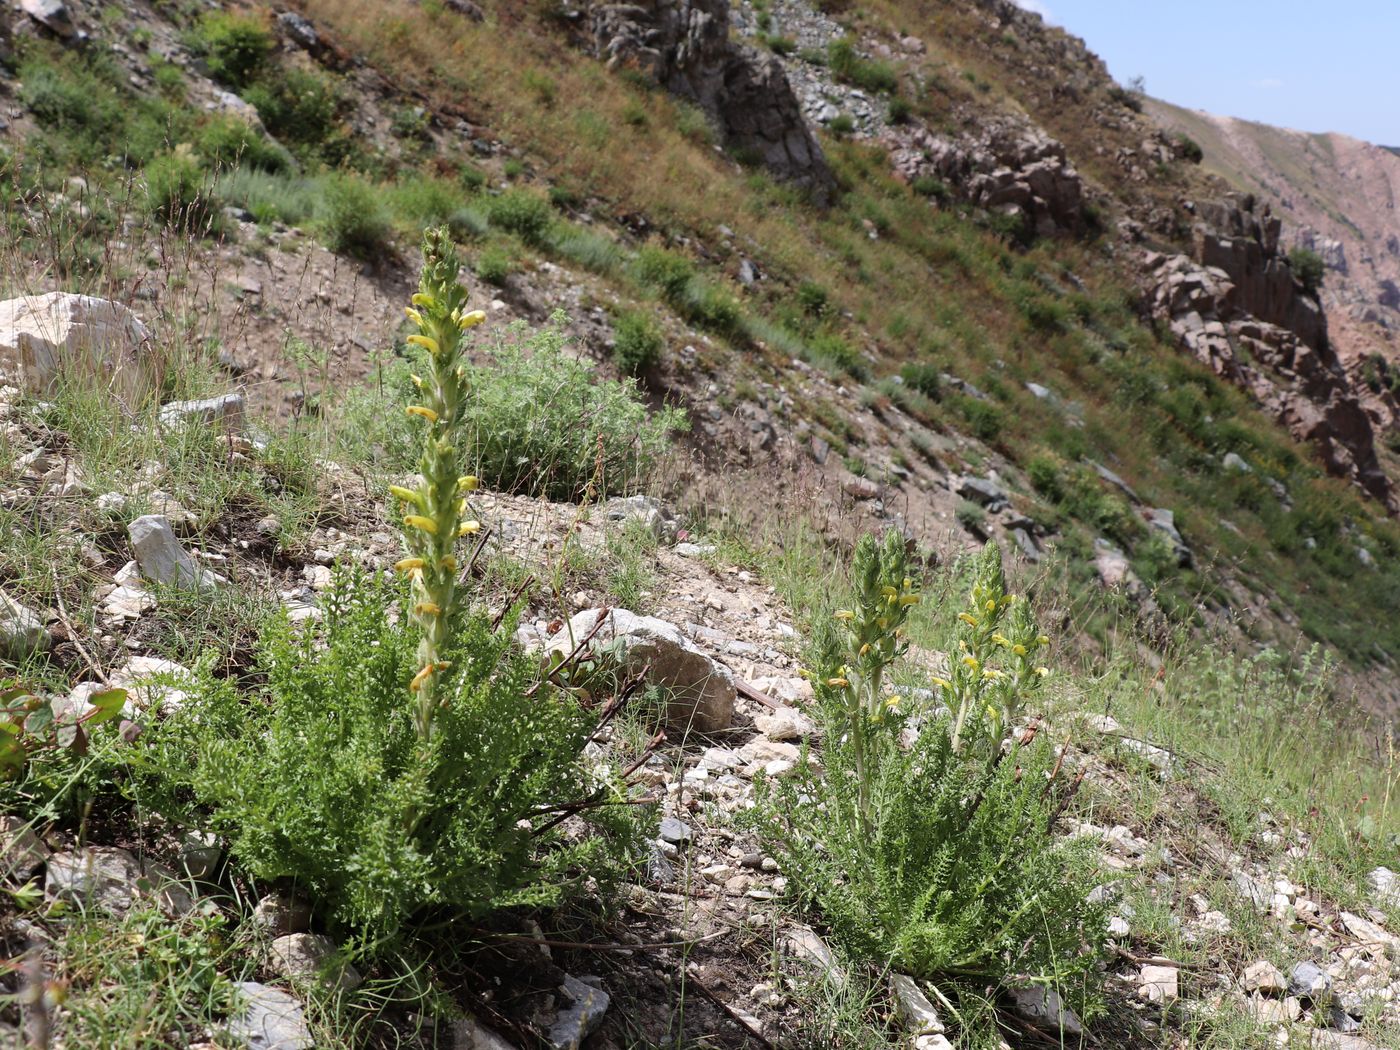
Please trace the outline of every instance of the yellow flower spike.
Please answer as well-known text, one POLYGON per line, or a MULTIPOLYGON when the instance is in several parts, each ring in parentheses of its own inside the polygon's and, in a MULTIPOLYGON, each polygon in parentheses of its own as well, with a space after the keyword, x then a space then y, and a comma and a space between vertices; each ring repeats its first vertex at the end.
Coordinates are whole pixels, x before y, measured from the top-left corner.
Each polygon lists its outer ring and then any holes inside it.
POLYGON ((986 612, 991 613, 995 612, 997 608, 997 602, 993 599, 988 599, 985 605, 986 612))
POLYGON ((416 306, 430 309, 436 305, 436 300, 431 296, 426 293, 420 291, 412 295, 411 302, 416 306))
POLYGON ((1011 644, 1009 639, 997 631, 991 636, 991 640, 998 645, 1007 646, 1011 644))
POLYGON ((859 656, 864 657, 869 652, 871 647, 869 643, 865 643, 860 649, 858 653, 859 656))
POLYGON ((391 485, 390 490, 391 494, 401 500, 415 505, 422 509, 424 505, 424 501, 421 493, 401 486, 395 486, 391 485))
POLYGON ((457 512, 459 516, 466 512, 468 506, 468 502, 464 497, 458 501, 457 512))
POLYGON ((479 479, 473 475, 465 475, 458 478, 458 487, 460 491, 465 492, 476 491, 479 487, 479 479))
POLYGON ((438 526, 436 522, 429 518, 422 515, 409 515, 404 518, 405 525, 419 529, 430 534, 436 535, 438 532, 438 526))
POLYGON ((458 536, 464 536, 479 532, 480 528, 480 523, 475 520, 469 520, 462 523, 458 530, 458 536))
POLYGON ((436 423, 439 418, 438 413, 428 407, 415 405, 405 407, 406 414, 412 416, 419 416, 426 419, 431 423, 436 423))
POLYGON ((900 604, 905 607, 917 605, 921 603, 921 595, 917 594, 907 594, 900 598, 900 604))
POLYGON ((405 314, 408 319, 416 325, 420 327, 424 326, 424 321, 422 315, 416 310, 410 307, 405 307, 405 314))
POLYGON ((903 578, 902 584, 903 590, 907 591, 911 589, 912 585, 912 581, 910 577, 907 576, 903 578))
POLYGON ((1027 650, 1025 646, 1021 644, 1016 644, 1012 646, 1012 652, 1018 656, 1023 656, 1027 655, 1027 650))
POLYGON ((989 680, 999 680, 1005 677, 1004 673, 998 670, 991 668, 985 668, 982 672, 982 678, 989 680))
POLYGON ((440 352, 440 346, 437 340, 429 336, 418 334, 407 337, 406 342, 411 345, 415 345, 420 346, 429 351, 433 356, 437 356, 440 352))
POLYGON ((436 603, 426 601, 418 603, 414 606, 414 613, 420 615, 432 615, 436 616, 441 614, 441 609, 436 603))
POLYGON ((452 665, 452 661, 440 661, 435 665, 434 670, 439 673, 450 669, 452 665))
POLYGON ((962 657, 961 662, 974 671, 979 670, 980 664, 976 657, 969 655, 962 657))
POLYGON ((964 612, 958 614, 958 619, 974 627, 979 626, 979 621, 969 613, 964 612))
POLYGON ((403 572, 409 572, 417 570, 421 571, 427 564, 423 558, 417 557, 409 557, 396 562, 394 567, 396 571, 403 572))
POLYGON ((476 310, 462 316, 459 322, 459 327, 464 331, 486 322, 486 315, 484 311, 480 310, 476 310))
POLYGON ((841 621, 850 621, 854 619, 855 615, 853 611, 844 609, 834 612, 834 618, 841 621))
POLYGON ((1045 635, 1039 635, 1036 639, 1036 645, 1043 646, 1050 644, 1050 638, 1045 635))

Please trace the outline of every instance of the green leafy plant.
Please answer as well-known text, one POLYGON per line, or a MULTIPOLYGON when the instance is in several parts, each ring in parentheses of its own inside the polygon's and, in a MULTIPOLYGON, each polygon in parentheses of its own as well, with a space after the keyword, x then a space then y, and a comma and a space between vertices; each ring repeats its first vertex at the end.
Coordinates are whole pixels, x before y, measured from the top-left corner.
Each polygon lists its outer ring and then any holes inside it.
POLYGON ((612 708, 596 713, 540 677, 540 666, 513 646, 515 614, 491 615, 459 588, 458 543, 478 529, 465 501, 476 480, 458 473, 472 375, 463 367, 462 332, 484 320, 479 312, 464 313, 466 293, 457 283, 459 264, 445 229, 425 236, 423 277, 409 314, 422 367, 407 414, 420 447, 418 478, 390 492, 406 510, 401 525, 406 553, 390 581, 342 566, 326 598, 323 623, 307 630, 280 614, 266 627, 258 647, 259 691, 245 697, 232 682, 206 678, 189 704, 155 731, 161 755, 191 754, 190 791, 240 863, 260 879, 290 878, 308 889, 335 920, 374 942, 433 912, 481 917, 505 907, 552 904, 590 880, 606 881, 614 862, 629 858, 634 827, 619 779, 583 760, 583 748, 612 708))
POLYGON ((67 750, 80 755, 86 750, 90 728, 110 722, 121 714, 127 697, 126 689, 112 688, 97 692, 88 697, 88 710, 80 715, 55 712, 52 701, 15 683, 0 684, 0 779, 13 779, 22 775, 35 751, 67 750))
POLYGON ((201 169, 198 161, 185 146, 152 160, 145 172, 147 209, 166 225, 199 234, 217 232, 221 225, 216 194, 201 169))
POLYGON ((647 314, 637 311, 624 311, 616 318, 613 355, 619 366, 627 375, 638 376, 651 371, 659 363, 665 343, 664 338, 654 321, 647 314))
POLYGON ((909 573, 903 539, 892 531, 882 543, 867 535, 857 546, 853 561, 854 604, 818 629, 811 676, 824 729, 821 769, 809 754, 787 778, 759 784, 759 804, 750 817, 777 856, 801 903, 816 910, 848 952, 929 983, 970 1029, 988 988, 1026 982, 1052 987, 1077 1008, 1093 1016, 1104 914, 1085 900, 1094 882, 1090 847, 1057 841, 1050 828, 1068 798, 1051 744, 1032 728, 1018 734, 1010 730, 1020 701, 1042 676, 1027 661, 1039 645, 1026 602, 1008 599, 1002 588, 999 554, 993 545, 977 559, 958 665, 947 679, 932 678, 933 694, 956 709, 924 703, 888 687, 892 670, 906 654, 905 621, 920 595, 909 573))
POLYGON ((1310 249, 1299 247, 1289 252, 1288 257, 1289 266, 1308 294, 1315 296, 1322 286, 1326 275, 1326 265, 1321 255, 1310 249))
POLYGON ((272 51, 275 43, 271 33, 260 20, 244 15, 215 10, 205 15, 194 32, 192 42, 195 50, 202 56, 211 76, 235 88, 246 87, 261 70, 272 51))
POLYGON ((369 259, 387 248, 390 235, 390 225, 387 214, 374 187, 359 177, 349 174, 336 174, 325 181, 318 209, 318 218, 324 231, 326 245, 333 251, 369 259))

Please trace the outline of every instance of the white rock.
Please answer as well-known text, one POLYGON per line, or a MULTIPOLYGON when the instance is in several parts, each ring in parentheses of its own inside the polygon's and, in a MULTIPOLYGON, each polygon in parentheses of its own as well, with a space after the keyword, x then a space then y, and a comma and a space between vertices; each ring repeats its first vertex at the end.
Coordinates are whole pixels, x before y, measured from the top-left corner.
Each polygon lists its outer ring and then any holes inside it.
POLYGON ((21 0, 20 5, 23 11, 36 21, 42 24, 59 36, 65 38, 73 36, 76 31, 69 12, 63 0, 21 0))
POLYGON ((244 396, 240 393, 231 393, 211 398, 171 402, 163 406, 159 412, 159 420, 162 426, 169 428, 191 425, 206 427, 213 426, 227 433, 236 433, 242 431, 245 402, 244 396))
POLYGON ((481 1024, 472 1018, 465 1018, 456 1023, 453 1030, 452 1050, 516 1050, 515 1046, 507 1041, 492 1029, 481 1024))
POLYGON ((1242 986, 1246 992, 1257 992, 1267 995, 1282 995, 1288 990, 1288 981, 1284 974, 1275 966, 1267 960, 1260 960, 1248 967, 1242 977, 1242 986))
POLYGON ((240 1000, 240 1008, 233 1013, 226 1027, 228 1034, 241 1041, 250 1050, 312 1050, 315 1044, 301 1004, 285 991, 258 983, 244 981, 234 986, 240 1000))
POLYGON ((834 970, 836 966, 835 958, 827 944, 811 929, 799 926, 787 931, 786 944, 794 957, 801 961, 818 967, 825 970, 834 970))
POLYGON ((1011 988, 1007 993, 1012 1009, 1023 1016, 1044 1026, 1071 1036, 1081 1036, 1084 1032, 1083 1024, 1072 1009, 1065 1004, 1054 989, 1038 986, 1011 988))
MULTIPOLYGON (((691 644, 674 625, 653 617, 644 617, 623 609, 614 609, 592 639, 595 650, 616 641, 621 648, 625 670, 630 673, 646 672, 649 681, 668 689, 667 723, 674 729, 714 734, 731 726, 737 690, 730 672, 691 644)), ((601 610, 589 609, 572 616, 568 627, 549 640, 545 651, 566 655, 595 627, 601 610)))
POLYGON ((1170 1003, 1179 998, 1178 971, 1176 967, 1152 965, 1146 965, 1142 967, 1139 979, 1139 996, 1152 1003, 1170 1003))
POLYGON ((896 1011, 905 1026, 917 1035, 945 1033, 945 1028, 937 1012, 928 998, 912 978, 898 973, 890 975, 890 988, 895 1001, 896 1011))
POLYGON ((37 394, 47 392, 60 374, 93 377, 128 401, 138 398, 150 390, 156 378, 150 362, 150 332, 131 310, 115 302, 61 291, 0 301, 0 367, 17 376, 26 389, 37 394))
POLYGON ((756 715, 754 719, 756 728, 769 740, 779 742, 795 741, 809 738, 816 734, 816 726, 808 716, 794 708, 788 707, 781 707, 773 712, 756 715))
POLYGON ((304 932, 309 929, 311 918, 311 907, 304 902, 281 893, 272 893, 259 900, 251 914, 252 923, 270 935, 279 936, 304 932))
POLYGON ((14 815, 0 816, 0 879, 24 883, 46 862, 52 852, 34 833, 29 824, 14 815))
POLYGON ((122 912, 130 908, 137 895, 150 897, 167 913, 181 917, 194 909, 193 900, 174 874, 163 866, 149 861, 144 864, 123 848, 92 847, 82 850, 51 855, 47 863, 45 889, 49 897, 81 905, 94 904, 114 912, 122 912))
POLYGON ((194 676, 192 671, 180 664, 160 658, 139 655, 130 657, 127 662, 110 674, 111 686, 127 689, 131 699, 137 708, 166 713, 179 709, 188 699, 188 693, 173 682, 193 687, 194 676))
POLYGON ((275 938, 269 946, 268 967, 290 980, 319 982, 336 991, 352 991, 362 983, 362 977, 351 964, 339 957, 339 948, 329 937, 308 933, 294 933, 275 938))
POLYGON ((1385 866, 1374 869, 1368 876, 1368 881, 1378 904, 1383 907, 1400 907, 1400 875, 1385 866))

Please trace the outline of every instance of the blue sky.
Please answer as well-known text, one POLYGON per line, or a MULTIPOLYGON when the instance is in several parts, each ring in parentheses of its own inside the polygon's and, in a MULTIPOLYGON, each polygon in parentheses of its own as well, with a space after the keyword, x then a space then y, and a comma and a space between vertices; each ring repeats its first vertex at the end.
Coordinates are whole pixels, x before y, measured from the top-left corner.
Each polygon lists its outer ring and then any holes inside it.
POLYGON ((1384 145, 1400 146, 1400 0, 1107 0, 1015 0, 1085 40, 1090 49, 1102 57, 1120 83, 1141 74, 1149 94, 1183 106, 1308 131, 1338 131, 1384 145))

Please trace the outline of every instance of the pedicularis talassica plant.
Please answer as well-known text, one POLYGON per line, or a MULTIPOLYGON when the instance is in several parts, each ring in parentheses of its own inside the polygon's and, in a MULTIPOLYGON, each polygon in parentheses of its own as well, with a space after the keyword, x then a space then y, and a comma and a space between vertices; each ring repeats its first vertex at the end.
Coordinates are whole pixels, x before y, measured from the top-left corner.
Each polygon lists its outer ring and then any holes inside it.
POLYGON ((1050 673, 1037 661, 1049 640, 1038 632, 1029 603, 1006 594, 999 550, 991 544, 976 558, 968 607, 959 614, 960 634, 947 677, 931 676, 935 701, 924 705, 887 687, 888 674, 906 653, 908 617, 920 600, 901 537, 891 532, 882 543, 867 535, 855 548, 853 602, 816 631, 811 677, 824 730, 820 769, 807 755, 790 776, 759 785, 759 804, 750 816, 779 859, 799 900, 814 909, 850 953, 934 984, 948 1003, 982 999, 988 986, 1015 979, 1049 983, 1079 1007, 1092 1006, 1104 915, 1086 900, 1094 881, 1090 849, 1055 839, 1051 826, 1068 800, 1053 746, 1032 728, 1014 732, 1024 703, 1050 673))
POLYGON ((159 773, 141 791, 186 808, 170 814, 225 835, 238 862, 256 878, 291 880, 350 933, 386 939, 423 917, 486 916, 505 907, 550 905, 571 889, 606 881, 636 842, 635 808, 624 805, 619 779, 584 761, 582 753, 601 717, 541 677, 540 665, 513 645, 516 614, 493 617, 460 588, 459 545, 478 528, 465 503, 475 479, 459 474, 460 426, 467 389, 461 338, 482 316, 465 310, 466 292, 457 284, 458 262, 446 234, 436 230, 425 237, 423 282, 408 315, 418 330, 408 341, 423 352, 414 401, 406 410, 423 426, 418 481, 392 490, 407 550, 393 577, 343 565, 325 596, 322 623, 294 624, 284 615, 266 626, 258 648, 262 690, 250 697, 228 682, 206 680, 191 703, 153 729, 146 752, 159 773))
POLYGON ((443 660, 447 629, 457 605, 457 542, 480 529, 478 521, 466 518, 467 494, 478 486, 476 477, 459 474, 457 439, 466 403, 466 368, 461 349, 463 332, 485 321, 483 311, 465 312, 466 291, 457 281, 459 262, 445 231, 440 229, 426 234, 420 287, 406 313, 419 331, 406 341, 425 350, 425 376, 412 376, 423 403, 407 406, 408 415, 422 418, 426 428, 420 462, 420 482, 415 489, 393 486, 390 491, 409 509, 402 522, 408 555, 395 566, 410 576, 412 593, 411 618, 419 634, 419 668, 408 688, 417 695, 416 727, 425 743, 431 736, 440 675, 450 666, 443 660))

